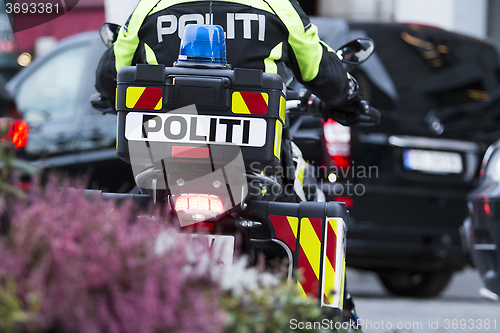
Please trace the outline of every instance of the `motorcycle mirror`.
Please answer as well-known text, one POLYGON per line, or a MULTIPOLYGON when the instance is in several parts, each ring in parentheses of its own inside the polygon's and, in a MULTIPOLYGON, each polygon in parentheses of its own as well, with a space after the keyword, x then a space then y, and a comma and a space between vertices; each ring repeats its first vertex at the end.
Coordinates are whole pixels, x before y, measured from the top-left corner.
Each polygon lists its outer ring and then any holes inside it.
POLYGON ((363 63, 365 61, 373 54, 375 46, 373 40, 369 38, 358 38, 347 43, 340 47, 336 53, 338 55, 342 62, 355 65, 363 63))
POLYGON ((100 35, 102 40, 106 46, 111 47, 116 40, 117 40, 119 31, 121 27, 120 25, 112 23, 106 22, 101 25, 101 26, 99 30, 100 35))

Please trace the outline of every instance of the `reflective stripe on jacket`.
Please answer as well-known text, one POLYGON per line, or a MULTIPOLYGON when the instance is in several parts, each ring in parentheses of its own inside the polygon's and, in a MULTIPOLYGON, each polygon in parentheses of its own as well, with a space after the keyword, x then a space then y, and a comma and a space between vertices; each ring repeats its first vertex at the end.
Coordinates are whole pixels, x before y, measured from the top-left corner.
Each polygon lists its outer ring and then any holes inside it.
POLYGON ((133 65, 137 63, 164 64, 170 67, 177 59, 181 37, 185 25, 194 23, 203 24, 211 23, 221 25, 226 33, 227 59, 233 68, 243 67, 260 69, 266 72, 284 74, 284 64, 291 68, 296 78, 315 94, 329 104, 334 105, 344 100, 347 93, 347 76, 342 64, 332 49, 319 39, 317 29, 309 20, 296 0, 223 0, 213 1, 211 7, 213 13, 210 18, 210 1, 198 0, 141 0, 125 25, 120 31, 118 39, 102 58, 98 69, 96 87, 106 97, 112 97, 114 93, 114 86, 109 90, 110 79, 121 67, 133 65))

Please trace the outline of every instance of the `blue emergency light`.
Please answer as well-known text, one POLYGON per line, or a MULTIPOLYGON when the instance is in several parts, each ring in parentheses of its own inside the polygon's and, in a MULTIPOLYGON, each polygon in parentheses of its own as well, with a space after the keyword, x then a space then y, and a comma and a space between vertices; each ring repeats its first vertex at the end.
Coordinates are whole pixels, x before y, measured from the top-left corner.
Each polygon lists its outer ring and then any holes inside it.
POLYGON ((188 24, 184 30, 179 53, 177 66, 180 66, 198 63, 213 64, 219 64, 224 66, 227 64, 226 57, 226 48, 224 32, 223 28, 218 25, 208 25, 188 24))

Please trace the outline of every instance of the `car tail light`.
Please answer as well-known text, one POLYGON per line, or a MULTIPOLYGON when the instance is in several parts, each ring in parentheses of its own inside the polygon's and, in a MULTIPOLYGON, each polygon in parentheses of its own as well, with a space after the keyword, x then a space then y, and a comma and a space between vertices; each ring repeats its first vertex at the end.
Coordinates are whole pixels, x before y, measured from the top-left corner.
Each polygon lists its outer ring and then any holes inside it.
POLYGON ((352 197, 339 196, 339 197, 334 198, 334 201, 337 202, 341 202, 345 203, 348 209, 353 207, 353 201, 352 197))
POLYGON ((491 213, 490 207, 488 203, 485 203, 484 206, 484 210, 487 215, 490 215, 491 213))
POLYGON ((175 208, 177 211, 192 210, 199 210, 208 211, 216 213, 221 213, 223 210, 223 204, 220 198, 214 196, 195 194, 186 194, 180 196, 176 198, 175 203, 175 208))
POLYGON ((12 141, 15 147, 17 148, 21 148, 25 146, 26 146, 29 132, 29 128, 28 124, 24 121, 16 121, 14 125, 14 130, 12 136, 12 141))
POLYGON ((342 125, 331 119, 330 118, 327 122, 323 122, 323 128, 325 143, 329 157, 336 167, 340 168, 345 169, 349 167, 351 163, 351 132, 350 128, 342 125))
MULTIPOLYGON (((28 124, 24 121, 20 121, 8 120, 8 131, 6 135, 1 139, 3 141, 8 140, 12 142, 15 148, 21 148, 26 146, 28 138, 29 132, 29 128, 28 124)), ((5 122, 0 121, 0 126, 2 126, 5 122)))
POLYGON ((489 204, 490 200, 489 196, 485 196, 484 199, 484 201, 483 208, 486 215, 490 215, 491 213, 490 205, 489 204))

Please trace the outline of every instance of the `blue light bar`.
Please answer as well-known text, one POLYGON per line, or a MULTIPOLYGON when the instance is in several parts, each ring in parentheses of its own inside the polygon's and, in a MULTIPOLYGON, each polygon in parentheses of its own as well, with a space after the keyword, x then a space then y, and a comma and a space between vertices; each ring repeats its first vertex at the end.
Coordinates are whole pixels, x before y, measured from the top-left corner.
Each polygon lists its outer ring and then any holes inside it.
POLYGON ((179 65, 183 63, 193 63, 226 64, 226 48, 224 32, 222 27, 218 25, 206 25, 190 24, 185 27, 181 43, 178 59, 179 65))

